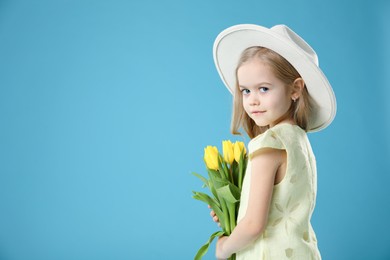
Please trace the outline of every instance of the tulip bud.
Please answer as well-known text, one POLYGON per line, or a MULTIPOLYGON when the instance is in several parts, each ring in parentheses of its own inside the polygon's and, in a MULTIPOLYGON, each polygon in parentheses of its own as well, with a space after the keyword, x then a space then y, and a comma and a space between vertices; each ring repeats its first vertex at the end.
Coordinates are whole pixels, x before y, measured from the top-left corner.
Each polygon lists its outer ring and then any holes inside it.
POLYGON ((229 163, 231 165, 234 160, 234 148, 233 143, 229 140, 227 140, 222 142, 223 151, 223 155, 225 162, 229 163))
POLYGON ((243 142, 236 141, 234 144, 234 158, 238 164, 240 160, 240 159, 242 152, 245 156, 246 152, 245 146, 243 142))
POLYGON ((206 164, 207 168, 214 170, 218 170, 219 168, 219 161, 218 157, 219 153, 217 147, 213 146, 207 146, 204 150, 204 160, 206 164))

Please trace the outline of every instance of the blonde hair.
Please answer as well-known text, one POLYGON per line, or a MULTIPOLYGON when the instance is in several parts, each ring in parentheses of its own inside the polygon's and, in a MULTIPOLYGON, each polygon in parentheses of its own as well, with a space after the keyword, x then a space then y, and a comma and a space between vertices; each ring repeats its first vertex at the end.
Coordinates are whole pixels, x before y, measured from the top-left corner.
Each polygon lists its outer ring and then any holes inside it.
MULTIPOLYGON (((242 127, 251 139, 266 131, 270 127, 266 126, 262 127, 256 125, 253 119, 250 118, 245 111, 243 105, 243 99, 241 91, 240 92, 237 76, 237 71, 243 64, 256 58, 269 65, 275 76, 283 82, 286 87, 292 87, 294 82, 297 78, 301 78, 300 74, 297 71, 287 60, 275 52, 267 48, 258 46, 246 48, 242 53, 236 69, 236 83, 233 101, 233 111, 231 125, 231 131, 233 134, 240 135, 239 129, 242 127)), ((310 111, 314 105, 314 102, 310 96, 305 85, 300 97, 296 101, 292 102, 291 106, 286 115, 281 119, 279 121, 289 117, 293 119, 297 124, 299 126, 306 131, 308 130, 309 118, 310 111)))

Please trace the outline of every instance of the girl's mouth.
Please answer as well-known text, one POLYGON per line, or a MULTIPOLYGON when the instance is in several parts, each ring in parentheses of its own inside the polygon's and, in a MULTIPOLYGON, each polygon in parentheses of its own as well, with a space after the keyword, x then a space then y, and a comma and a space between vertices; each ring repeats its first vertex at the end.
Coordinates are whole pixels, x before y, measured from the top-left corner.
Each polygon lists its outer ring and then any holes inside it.
POLYGON ((260 115, 264 113, 266 111, 252 111, 251 114, 254 115, 260 115))

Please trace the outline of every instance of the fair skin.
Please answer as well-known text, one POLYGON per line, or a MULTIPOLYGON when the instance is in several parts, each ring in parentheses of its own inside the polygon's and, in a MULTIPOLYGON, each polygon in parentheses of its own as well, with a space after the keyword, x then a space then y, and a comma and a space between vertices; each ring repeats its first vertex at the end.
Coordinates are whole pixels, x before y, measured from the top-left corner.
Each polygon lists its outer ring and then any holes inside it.
MULTIPOLYGON (((218 239, 216 250, 216 255, 217 259, 225 259, 249 245, 252 242, 263 232, 267 222, 268 213, 273 191, 274 185, 280 182, 284 178, 286 167, 287 156, 285 150, 272 149, 262 149, 253 154, 251 160, 252 167, 248 206, 244 217, 238 224, 230 236, 223 236, 218 239)), ((283 117, 290 108, 292 100, 299 98, 305 83, 299 78, 295 80, 292 87, 287 88, 283 82, 276 77, 270 67, 260 60, 250 60, 242 65, 238 70, 237 74, 240 90, 243 96, 243 107, 247 114, 255 121, 256 125, 273 127, 277 124, 284 123, 296 124, 292 118, 286 118, 281 121, 279 119, 283 117)), ((219 221, 212 210, 211 215, 215 221, 219 221)))

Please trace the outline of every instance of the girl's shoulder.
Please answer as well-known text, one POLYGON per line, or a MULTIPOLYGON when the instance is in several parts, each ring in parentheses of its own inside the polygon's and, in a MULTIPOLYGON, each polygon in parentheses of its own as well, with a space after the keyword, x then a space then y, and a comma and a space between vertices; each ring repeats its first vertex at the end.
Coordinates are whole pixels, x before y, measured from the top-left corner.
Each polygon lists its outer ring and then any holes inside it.
POLYGON ((298 125, 294 125, 287 123, 283 123, 278 125, 277 125, 272 128, 271 128, 267 130, 271 130, 274 134, 283 139, 293 139, 298 138, 301 136, 306 136, 306 132, 300 127, 298 125))
POLYGON ((265 132, 252 139, 248 144, 248 152, 249 156, 259 149, 266 148, 270 148, 277 149, 286 150, 290 143, 295 141, 306 135, 305 131, 298 126, 286 123, 282 123, 273 127, 269 129, 265 132))

